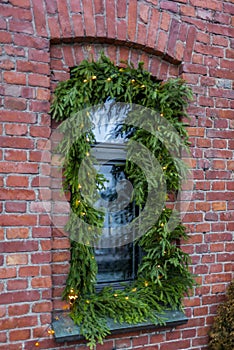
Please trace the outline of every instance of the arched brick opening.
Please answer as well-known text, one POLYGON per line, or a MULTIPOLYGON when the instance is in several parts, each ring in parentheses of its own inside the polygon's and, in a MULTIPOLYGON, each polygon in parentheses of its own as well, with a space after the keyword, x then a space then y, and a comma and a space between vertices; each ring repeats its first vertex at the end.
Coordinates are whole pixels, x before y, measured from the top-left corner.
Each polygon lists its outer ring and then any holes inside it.
POLYGON ((52 301, 52 258, 51 249, 69 251, 65 238, 60 247, 51 237, 51 222, 43 201, 47 202, 51 200, 50 181, 51 160, 44 152, 46 143, 50 137, 51 123, 49 114, 51 89, 57 80, 68 78, 68 68, 90 54, 89 47, 104 45, 108 55, 114 60, 130 58, 135 64, 139 59, 146 62, 145 67, 163 78, 179 75, 187 80, 194 92, 194 100, 188 109, 191 117, 189 129, 193 158, 194 197, 184 221, 189 228, 190 240, 184 243, 184 249, 191 254, 194 268, 201 286, 197 288, 193 297, 185 300, 188 316, 192 316, 186 326, 181 326, 172 332, 128 334, 119 338, 108 338, 105 344, 97 349, 108 350, 114 348, 167 350, 172 349, 206 349, 208 341, 208 332, 218 305, 223 299, 227 283, 232 279, 233 263, 233 102, 233 24, 231 16, 234 5, 226 1, 182 0, 178 1, 154 0, 83 1, 73 0, 13 0, 0 2, 0 34, 1 42, 0 50, 2 54, 0 90, 1 94, 0 129, 2 134, 0 155, 1 167, 0 185, 1 195, 1 224, 0 291, 0 349, 33 349, 38 339, 43 349, 87 349, 76 344, 57 344, 46 334, 51 322, 52 301), (65 69, 61 64, 64 55, 67 61, 65 69))

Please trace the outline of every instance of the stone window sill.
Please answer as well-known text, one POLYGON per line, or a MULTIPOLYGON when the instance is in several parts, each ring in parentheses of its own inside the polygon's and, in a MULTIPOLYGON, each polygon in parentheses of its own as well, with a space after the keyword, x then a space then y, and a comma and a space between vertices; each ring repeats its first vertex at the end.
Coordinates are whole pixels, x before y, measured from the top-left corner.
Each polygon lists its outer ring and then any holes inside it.
MULTIPOLYGON (((175 310, 166 310, 162 317, 166 318, 165 325, 156 325, 149 321, 132 325, 125 323, 121 324, 115 323, 112 319, 107 320, 109 326, 112 334, 118 334, 127 332, 132 331, 154 331, 161 328, 173 328, 179 325, 187 323, 188 319, 183 312, 175 310)), ((68 313, 63 312, 55 315, 52 323, 52 327, 55 332, 54 335, 56 342, 66 342, 80 340, 84 339, 80 332, 80 328, 74 324, 73 320, 69 317, 68 313)))

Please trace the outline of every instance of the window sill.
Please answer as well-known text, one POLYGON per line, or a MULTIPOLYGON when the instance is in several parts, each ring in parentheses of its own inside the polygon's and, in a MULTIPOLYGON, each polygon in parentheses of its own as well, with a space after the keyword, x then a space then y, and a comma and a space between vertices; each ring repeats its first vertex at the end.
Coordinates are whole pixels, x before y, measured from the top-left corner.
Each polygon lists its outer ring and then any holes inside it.
MULTIPOLYGON (((132 331, 151 330, 155 330, 161 328, 170 328, 187 323, 188 319, 183 312, 175 310, 164 311, 166 312, 162 316, 166 318, 165 325, 156 325, 149 321, 149 322, 140 323, 132 325, 125 323, 121 324, 115 323, 112 319, 108 320, 108 325, 110 328, 112 334, 118 334, 127 332, 132 331)), ((55 316, 52 323, 52 327, 55 332, 54 337, 57 342, 66 342, 84 339, 80 332, 80 328, 74 324, 73 320, 67 315, 69 314, 64 312, 56 315, 55 316)))

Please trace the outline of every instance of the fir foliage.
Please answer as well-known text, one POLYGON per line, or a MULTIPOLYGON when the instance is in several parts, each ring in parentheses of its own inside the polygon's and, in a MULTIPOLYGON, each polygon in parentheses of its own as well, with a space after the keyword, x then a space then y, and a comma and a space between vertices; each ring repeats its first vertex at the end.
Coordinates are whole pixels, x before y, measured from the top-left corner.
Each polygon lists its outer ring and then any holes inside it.
MULTIPOLYGON (((144 207, 150 186, 157 190, 161 181, 152 174, 146 178, 139 167, 134 162, 134 153, 131 148, 133 142, 139 142, 155 156, 162 167, 167 189, 172 193, 180 189, 181 181, 186 175, 186 167, 178 155, 188 147, 188 136, 182 118, 187 116, 185 109, 191 96, 191 91, 181 79, 171 79, 166 82, 158 82, 144 69, 142 61, 135 70, 132 64, 127 63, 123 69, 118 67, 102 54, 98 61, 85 61, 71 70, 71 79, 58 84, 51 107, 51 117, 58 121, 64 121, 61 125, 61 131, 70 136, 60 142, 58 149, 63 158, 64 178, 64 190, 71 192, 71 214, 66 229, 70 234, 71 242, 71 260, 70 269, 63 297, 72 303, 71 317, 81 328, 81 332, 88 341, 91 349, 110 332, 107 326, 107 319, 111 318, 117 322, 138 323, 149 319, 156 324, 163 324, 164 320, 156 315, 156 311, 160 313, 166 308, 181 309, 182 298, 194 284, 194 279, 189 269, 189 256, 181 250, 177 242, 182 238, 187 239, 186 229, 180 222, 172 232, 167 226, 173 211, 165 206, 157 221, 142 235, 138 242, 144 253, 138 272, 138 278, 131 284, 120 290, 115 290, 111 287, 105 287, 99 292, 95 291, 97 267, 93 249, 88 241, 84 244, 77 242, 76 237, 78 231, 80 237, 91 237, 94 242, 102 235, 103 212, 91 206, 98 192, 104 185, 104 177, 94 170, 90 153, 91 145, 95 143, 92 121, 89 117, 92 106, 103 104, 110 97, 117 102, 134 103, 153 111, 170 122, 177 133, 163 126, 151 132, 150 118, 148 123, 149 131, 145 130, 144 125, 140 123, 137 128, 122 126, 115 132, 124 134, 128 140, 128 154, 125 172, 132 182, 135 195, 134 199, 139 207, 144 207), (81 176, 78 171, 80 165, 85 158, 85 173, 95 174, 95 184, 86 177, 86 182, 81 183, 81 176), (84 200, 82 195, 83 190, 90 193, 84 200), (168 147, 173 144, 174 158, 168 147), (81 225, 77 218, 82 218, 85 224, 81 225), (88 233, 89 225, 96 229, 88 233), (168 145, 164 143, 168 139, 168 145)), ((132 113, 130 117, 134 125, 135 117, 139 119, 139 115, 132 113)), ((142 123, 147 121, 142 117, 142 123)), ((151 216, 157 214, 152 212, 151 216)))
POLYGON ((234 350, 234 279, 228 287, 227 292, 227 300, 218 307, 217 316, 216 316, 212 327, 210 332, 210 336, 209 349, 212 350, 234 350))

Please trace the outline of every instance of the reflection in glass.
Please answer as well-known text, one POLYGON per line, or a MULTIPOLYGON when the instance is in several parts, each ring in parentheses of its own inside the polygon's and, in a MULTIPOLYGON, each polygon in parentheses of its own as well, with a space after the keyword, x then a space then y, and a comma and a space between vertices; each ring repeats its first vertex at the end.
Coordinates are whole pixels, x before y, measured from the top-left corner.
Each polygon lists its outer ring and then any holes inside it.
POLYGON ((105 189, 100 191, 100 198, 96 205, 105 208, 105 217, 103 233, 100 242, 100 249, 99 247, 95 249, 95 254, 98 266, 97 283, 103 283, 107 282, 109 283, 133 280, 135 278, 138 261, 138 248, 132 243, 118 247, 110 248, 102 248, 102 242, 107 239, 107 240, 116 235, 120 237, 124 235, 124 227, 134 219, 136 215, 136 206, 131 200, 133 191, 131 183, 126 178, 124 171, 124 164, 111 164, 110 162, 101 166, 100 170, 106 178, 105 189))

